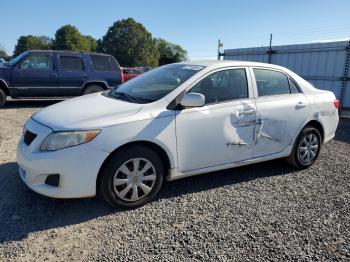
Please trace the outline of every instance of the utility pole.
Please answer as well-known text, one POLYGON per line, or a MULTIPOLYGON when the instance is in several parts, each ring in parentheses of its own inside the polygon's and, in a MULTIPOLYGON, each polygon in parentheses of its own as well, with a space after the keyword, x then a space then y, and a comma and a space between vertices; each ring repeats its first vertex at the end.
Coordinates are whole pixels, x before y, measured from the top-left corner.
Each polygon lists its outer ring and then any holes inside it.
POLYGON ((346 51, 344 64, 342 80, 340 96, 339 99, 340 103, 340 107, 339 111, 341 115, 342 111, 342 106, 345 94, 345 90, 347 86, 347 84, 350 79, 348 76, 350 65, 350 37, 346 49, 346 51))
POLYGON ((224 57, 224 53, 222 51, 223 46, 223 42, 220 41, 220 38, 218 41, 218 50, 217 48, 218 59, 216 60, 221 60, 221 56, 224 57))
POLYGON ((272 47, 272 32, 270 35, 269 49, 268 54, 268 63, 271 63, 272 57, 272 52, 273 54, 272 47))

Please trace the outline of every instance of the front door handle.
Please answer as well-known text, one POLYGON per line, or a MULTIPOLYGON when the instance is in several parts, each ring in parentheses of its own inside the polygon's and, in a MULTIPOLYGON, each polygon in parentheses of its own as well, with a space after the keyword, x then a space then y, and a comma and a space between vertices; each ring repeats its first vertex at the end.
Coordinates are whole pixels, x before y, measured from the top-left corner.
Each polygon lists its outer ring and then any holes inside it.
POLYGON ((250 115, 254 114, 257 112, 254 110, 246 110, 248 111, 243 111, 239 112, 239 116, 250 115))
POLYGON ((50 73, 49 77, 57 77, 57 74, 55 73, 51 74, 50 73))
POLYGON ((297 109, 306 107, 308 105, 305 103, 300 101, 300 102, 297 103, 296 107, 297 109))

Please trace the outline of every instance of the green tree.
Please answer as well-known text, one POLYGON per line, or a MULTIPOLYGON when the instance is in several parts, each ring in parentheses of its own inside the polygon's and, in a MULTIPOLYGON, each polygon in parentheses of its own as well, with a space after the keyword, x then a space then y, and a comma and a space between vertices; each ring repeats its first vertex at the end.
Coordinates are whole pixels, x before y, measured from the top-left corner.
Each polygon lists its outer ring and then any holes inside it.
POLYGON ((27 50, 46 50, 51 49, 52 44, 52 40, 48 37, 44 36, 38 36, 28 35, 26 36, 22 36, 18 39, 14 52, 14 56, 16 56, 23 52, 27 50))
POLYGON ((116 21, 108 30, 106 34, 99 43, 99 51, 113 55, 122 66, 141 66, 145 65, 150 66, 157 66, 159 61, 159 53, 155 41, 152 36, 141 23, 136 22, 133 18, 116 21))
POLYGON ((43 45, 51 49, 53 44, 53 39, 49 37, 45 36, 39 36, 38 38, 40 39, 43 45))
POLYGON ((75 26, 69 25, 65 25, 58 29, 55 34, 55 39, 53 43, 54 48, 57 50, 61 50, 82 51, 90 51, 92 46, 91 41, 93 38, 89 36, 90 37, 83 36, 75 26))
POLYGON ((98 47, 98 43, 96 39, 89 35, 85 35, 87 36, 84 36, 86 40, 87 42, 88 40, 89 46, 89 51, 94 52, 96 51, 98 47))
POLYGON ((188 60, 187 59, 187 51, 185 50, 179 45, 171 43, 163 39, 160 38, 156 39, 157 46, 160 56, 159 61, 159 65, 163 65, 166 64, 179 62, 188 60))
POLYGON ((0 46, 0 58, 2 58, 6 60, 8 60, 9 57, 6 52, 2 46, 0 46))

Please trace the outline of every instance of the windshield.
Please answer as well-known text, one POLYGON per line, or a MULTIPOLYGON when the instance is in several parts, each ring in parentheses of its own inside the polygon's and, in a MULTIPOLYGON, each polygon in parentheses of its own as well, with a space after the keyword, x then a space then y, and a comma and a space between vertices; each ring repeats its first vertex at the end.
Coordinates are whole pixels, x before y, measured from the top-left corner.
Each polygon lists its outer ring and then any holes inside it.
POLYGON ((15 66, 18 61, 22 59, 22 58, 28 54, 28 52, 24 52, 22 53, 7 63, 7 65, 11 66, 15 66))
POLYGON ((142 103, 148 103, 156 101, 162 98, 168 94, 192 76, 204 68, 203 66, 190 65, 178 64, 170 64, 154 69, 135 78, 117 87, 109 93, 110 95, 116 98, 127 100, 131 102, 142 103))

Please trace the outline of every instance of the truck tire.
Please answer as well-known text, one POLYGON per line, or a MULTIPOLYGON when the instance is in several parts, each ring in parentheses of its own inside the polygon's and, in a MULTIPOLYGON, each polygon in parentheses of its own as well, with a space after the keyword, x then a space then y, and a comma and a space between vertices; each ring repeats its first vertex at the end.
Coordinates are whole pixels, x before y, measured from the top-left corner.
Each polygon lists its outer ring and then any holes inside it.
POLYGON ((6 96, 5 92, 1 89, 0 90, 0 108, 2 108, 6 103, 6 96))
POLYGON ((84 90, 83 95, 91 94, 94 93, 104 91, 104 88, 102 86, 96 85, 91 85, 89 86, 84 90))

